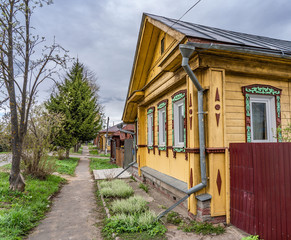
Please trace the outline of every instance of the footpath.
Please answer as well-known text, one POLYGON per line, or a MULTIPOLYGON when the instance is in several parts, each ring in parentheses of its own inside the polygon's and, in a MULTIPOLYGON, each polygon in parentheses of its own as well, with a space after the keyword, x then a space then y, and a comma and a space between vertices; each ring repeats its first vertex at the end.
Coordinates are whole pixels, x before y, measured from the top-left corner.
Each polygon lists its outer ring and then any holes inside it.
POLYGON ((89 170, 89 160, 87 156, 89 153, 88 147, 84 147, 82 155, 79 164, 76 169, 76 177, 69 178, 69 183, 64 186, 63 187, 60 192, 54 199, 50 212, 46 216, 46 217, 27 238, 29 240, 88 240, 102 239, 101 235, 98 229, 95 225, 97 220, 96 203, 96 199, 94 195, 95 190, 94 187, 94 183, 89 170))

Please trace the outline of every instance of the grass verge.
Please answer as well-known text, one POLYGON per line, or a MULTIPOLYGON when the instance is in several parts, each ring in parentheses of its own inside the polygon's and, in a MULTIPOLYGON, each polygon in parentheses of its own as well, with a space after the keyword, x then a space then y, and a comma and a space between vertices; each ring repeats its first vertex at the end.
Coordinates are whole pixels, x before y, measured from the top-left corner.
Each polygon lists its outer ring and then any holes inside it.
POLYGON ((34 179, 28 176, 25 177, 26 181, 26 189, 25 193, 9 191, 9 173, 0 172, 0 239, 5 240, 16 240, 20 239, 28 233, 30 229, 38 225, 38 221, 43 218, 50 205, 50 196, 58 192, 61 184, 66 182, 60 177, 51 175, 45 180, 34 179))
POLYGON ((74 175, 76 167, 77 167, 79 160, 79 158, 75 158, 71 157, 72 158, 61 160, 56 160, 57 172, 61 174, 74 175))
POLYGON ((110 169, 113 168, 117 168, 119 167, 115 164, 112 164, 109 159, 105 159, 91 158, 90 161, 90 168, 91 172, 93 170, 110 169))

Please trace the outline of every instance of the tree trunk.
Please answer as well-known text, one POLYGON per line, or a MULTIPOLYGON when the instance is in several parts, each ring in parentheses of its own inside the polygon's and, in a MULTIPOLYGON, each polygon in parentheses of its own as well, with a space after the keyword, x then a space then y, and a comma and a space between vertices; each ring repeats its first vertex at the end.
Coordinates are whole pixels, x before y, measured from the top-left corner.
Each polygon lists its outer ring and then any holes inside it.
POLYGON ((69 157, 70 149, 66 149, 66 159, 70 158, 69 157))
POLYGON ((22 143, 18 140, 20 139, 14 139, 16 147, 13 148, 12 162, 12 166, 9 179, 10 186, 9 188, 14 191, 16 190, 19 191, 23 192, 25 189, 25 184, 24 179, 20 172, 20 164, 22 148, 22 143))
POLYGON ((79 145, 77 144, 75 145, 74 146, 74 152, 77 153, 79 149, 79 145))

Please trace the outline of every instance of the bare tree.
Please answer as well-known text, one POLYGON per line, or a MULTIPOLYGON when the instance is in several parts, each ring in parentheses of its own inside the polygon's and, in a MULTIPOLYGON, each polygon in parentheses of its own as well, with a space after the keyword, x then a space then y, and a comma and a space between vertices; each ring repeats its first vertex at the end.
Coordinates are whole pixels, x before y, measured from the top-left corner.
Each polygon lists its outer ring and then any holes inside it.
POLYGON ((24 180, 20 173, 20 164, 24 138, 27 131, 27 126, 31 107, 38 90, 39 85, 47 79, 52 79, 54 73, 58 71, 58 67, 64 66, 67 56, 65 50, 55 43, 50 46, 41 47, 45 40, 37 35, 32 34, 33 29, 31 26, 31 17, 36 7, 52 3, 52 0, 0 0, 0 80, 0 87, 3 82, 7 94, 6 99, 9 99, 9 105, 11 117, 12 159, 12 167, 9 179, 10 183, 10 189, 23 191, 25 186, 24 180))

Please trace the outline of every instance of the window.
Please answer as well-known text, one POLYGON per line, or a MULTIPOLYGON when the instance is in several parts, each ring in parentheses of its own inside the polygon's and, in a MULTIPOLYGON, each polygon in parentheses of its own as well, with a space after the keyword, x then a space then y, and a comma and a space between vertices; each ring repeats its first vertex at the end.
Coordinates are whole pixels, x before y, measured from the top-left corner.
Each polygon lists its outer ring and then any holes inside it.
POLYGON ((184 142, 185 138, 184 133, 184 122, 185 116, 184 103, 184 99, 183 99, 174 103, 174 146, 177 147, 184 147, 184 142))
POLYGON ((166 107, 162 107, 164 108, 159 109, 159 119, 158 117, 159 125, 158 123, 159 127, 159 141, 158 145, 161 146, 165 146, 166 144, 166 107))
POLYGON ((274 102, 275 98, 271 96, 267 97, 268 96, 259 96, 255 95, 250 97, 250 104, 251 132, 251 138, 252 142, 272 142, 277 139, 275 139, 276 134, 275 113, 275 107, 274 102))
POLYGON ((154 136, 153 127, 154 121, 153 108, 151 108, 148 110, 147 119, 147 141, 148 147, 153 147, 154 141, 154 136))
POLYGON ((281 131, 276 130, 280 128, 281 120, 281 89, 266 85, 251 85, 249 86, 242 87, 243 93, 245 97, 245 106, 246 134, 246 138, 247 142, 269 142, 280 141, 282 140, 281 131))

